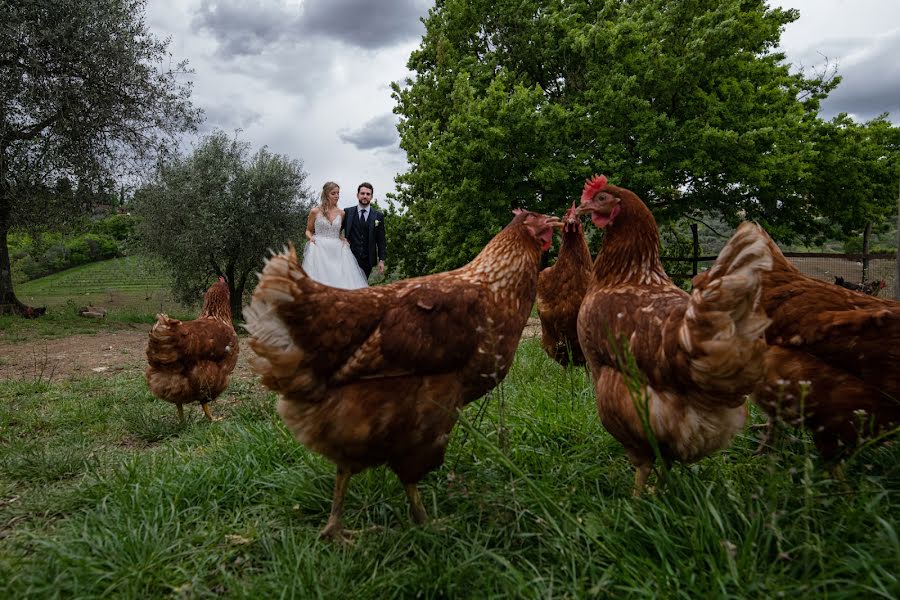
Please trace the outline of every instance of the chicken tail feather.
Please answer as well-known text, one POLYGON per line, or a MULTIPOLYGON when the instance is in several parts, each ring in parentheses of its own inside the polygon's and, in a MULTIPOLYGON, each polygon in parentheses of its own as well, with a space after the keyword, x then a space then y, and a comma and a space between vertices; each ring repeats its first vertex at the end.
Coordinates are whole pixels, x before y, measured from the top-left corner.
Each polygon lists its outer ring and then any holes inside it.
POLYGON ((245 329, 253 336, 249 343, 255 354, 249 359, 251 370, 262 376, 264 385, 275 391, 283 393, 309 394, 317 384, 311 369, 305 363, 305 351, 294 342, 290 328, 281 315, 285 313, 280 309, 297 303, 302 292, 298 285, 309 278, 299 263, 295 248, 291 245, 282 252, 267 259, 250 305, 244 308, 245 329))
POLYGON ((764 333, 770 322, 762 305, 761 273, 772 268, 773 260, 767 237, 757 224, 743 223, 723 249, 712 268, 696 279, 679 337, 682 347, 689 353, 691 375, 697 384, 711 393, 732 399, 739 404, 763 374, 763 359, 766 348, 764 333))
POLYGON ((150 331, 147 352, 148 360, 153 364, 169 364, 179 362, 181 358, 179 342, 179 328, 181 321, 169 317, 163 313, 156 314, 157 320, 150 331))

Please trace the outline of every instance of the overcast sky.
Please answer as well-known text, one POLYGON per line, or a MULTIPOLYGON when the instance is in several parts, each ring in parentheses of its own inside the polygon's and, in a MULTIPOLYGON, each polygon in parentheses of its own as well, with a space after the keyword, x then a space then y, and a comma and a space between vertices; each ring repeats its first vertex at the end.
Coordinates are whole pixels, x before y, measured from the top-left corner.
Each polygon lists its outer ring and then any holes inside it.
MULTIPOLYGON (((251 143, 254 151, 262 146, 303 161, 311 189, 318 193, 325 181, 334 180, 341 185, 341 207, 355 204, 356 185, 365 180, 374 183, 376 199, 385 203, 385 193, 394 189, 394 176, 406 168, 405 156, 400 147, 389 83, 407 78, 406 61, 425 31, 420 21, 434 0, 148 0, 147 21, 151 30, 160 37, 171 37, 170 49, 176 59, 188 59, 193 70, 193 102, 205 111, 204 133, 218 127, 230 133, 239 128, 241 138, 251 143)), ((812 73, 825 63, 836 64, 844 81, 823 106, 823 117, 846 111, 861 121, 889 111, 894 122, 900 120, 900 29, 900 0, 772 0, 770 4, 800 9, 800 19, 786 28, 781 41, 790 61, 812 73)))

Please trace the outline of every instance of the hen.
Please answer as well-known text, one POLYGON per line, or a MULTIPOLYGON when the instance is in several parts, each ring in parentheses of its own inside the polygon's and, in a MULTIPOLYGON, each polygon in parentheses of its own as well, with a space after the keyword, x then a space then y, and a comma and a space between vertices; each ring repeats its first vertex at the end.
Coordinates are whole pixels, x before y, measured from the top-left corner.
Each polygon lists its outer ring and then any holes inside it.
POLYGON ((745 398, 761 377, 766 346, 764 334, 768 321, 761 305, 760 275, 772 265, 765 236, 757 226, 745 222, 728 242, 702 285, 695 286, 690 296, 669 280, 660 262, 658 229, 651 212, 632 191, 607 184, 605 176, 595 177, 586 183, 578 213, 590 213, 593 223, 606 231, 601 250, 594 264, 592 280, 578 315, 578 337, 595 382, 598 413, 605 428, 621 443, 636 469, 634 493, 640 494, 658 454, 667 465, 673 461, 693 462, 727 446, 746 421, 745 398))
POLYGON ((541 272, 538 279, 537 302, 542 331, 541 344, 547 354, 562 365, 585 365, 585 360, 577 336, 577 319, 579 309, 591 279, 592 259, 583 232, 582 225, 575 215, 574 203, 563 220, 562 241, 556 263, 541 272))
POLYGON ((540 255, 550 244, 558 219, 520 210, 510 224, 489 242, 472 262, 458 270, 357 290, 339 290, 316 283, 300 268, 294 248, 268 259, 250 306, 243 311, 255 356, 250 359, 251 368, 262 376, 262 384, 282 395, 277 409, 286 425, 300 443, 336 463, 337 473, 331 514, 321 537, 343 538, 341 517, 348 481, 354 473, 385 463, 403 483, 415 523, 425 522, 427 516, 415 483, 441 464, 459 409, 493 389, 506 375, 535 298, 540 255))
POLYGON ((833 465, 838 476, 840 459, 861 440, 900 424, 900 302, 873 297, 804 275, 786 259, 774 242, 766 234, 765 239, 773 258, 773 269, 763 275, 763 304, 772 323, 766 333, 771 349, 766 359, 765 379, 754 392, 754 399, 769 415, 772 426, 778 421, 806 424, 822 457, 833 465))
POLYGON ((239 349, 238 340, 231 321, 230 294, 224 278, 220 277, 218 282, 211 286, 205 296, 203 308, 198 318, 191 321, 182 321, 170 318, 164 314, 157 315, 157 321, 150 331, 147 350, 148 366, 146 373, 149 388, 154 395, 176 405, 179 419, 183 420, 183 404, 199 402, 204 413, 210 421, 215 420, 209 410, 208 403, 218 397, 227 386, 230 376, 236 365, 239 349))
POLYGON ((835 276, 835 284, 848 289, 861 292, 871 296, 877 296, 881 290, 886 287, 886 282, 884 279, 865 282, 858 284, 844 280, 844 278, 840 276, 835 276))

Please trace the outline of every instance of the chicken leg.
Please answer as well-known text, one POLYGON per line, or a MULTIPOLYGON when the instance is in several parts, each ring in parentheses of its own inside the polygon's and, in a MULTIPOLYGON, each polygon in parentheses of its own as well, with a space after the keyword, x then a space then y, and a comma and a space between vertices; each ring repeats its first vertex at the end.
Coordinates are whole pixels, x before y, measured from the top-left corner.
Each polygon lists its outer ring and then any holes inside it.
POLYGON ((182 404, 178 403, 177 405, 176 403, 178 418, 180 423, 184 424, 184 415, 183 408, 182 404))
POLYGON ((634 482, 633 497, 640 497, 645 487, 652 468, 652 463, 641 463, 636 466, 634 482))
POLYGON ((223 419, 221 417, 214 417, 211 413, 210 408, 209 410, 208 404, 204 403, 201 406, 205 415, 210 422, 215 422, 223 419))
POLYGON ((331 512, 325 528, 319 534, 320 539, 333 540, 346 540, 346 536, 341 521, 343 506, 348 484, 351 476, 350 470, 339 466, 337 470, 331 512))
POLYGON ((424 524, 427 520, 427 514, 425 509, 419 492, 415 483, 410 484, 405 484, 404 487, 410 505, 412 520, 417 524, 424 524))

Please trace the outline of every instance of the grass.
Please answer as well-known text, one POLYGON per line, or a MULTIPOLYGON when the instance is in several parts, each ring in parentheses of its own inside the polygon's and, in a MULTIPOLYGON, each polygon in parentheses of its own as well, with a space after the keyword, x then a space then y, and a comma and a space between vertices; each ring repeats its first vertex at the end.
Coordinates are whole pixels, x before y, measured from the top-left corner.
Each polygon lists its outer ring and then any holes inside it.
POLYGON ((152 260, 138 256, 129 256, 80 266, 16 286, 15 291, 19 299, 28 305, 49 307, 46 315, 32 322, 10 315, 0 315, 0 342, 5 341, 18 343, 37 338, 45 339, 118 330, 131 324, 153 324, 156 313, 163 312, 176 318, 189 319, 196 317, 200 305, 188 308, 175 301, 168 289, 169 279, 152 260), (104 319, 90 319, 78 315, 79 308, 89 305, 101 307, 108 311, 104 319))
POLYGON ((848 483, 833 482, 818 465, 807 438, 791 438, 773 456, 753 456, 756 441, 749 433, 739 436, 731 450, 670 472, 665 488, 640 500, 629 497, 633 473, 620 447, 598 424, 590 385, 582 369, 565 371, 545 357, 535 339, 522 344, 508 378, 491 396, 468 407, 454 432, 446 463, 420 485, 432 522, 420 528, 410 525, 403 490, 394 476, 382 468, 352 478, 345 513, 347 527, 364 529, 351 547, 322 543, 316 537, 329 512, 334 466, 295 443, 273 411, 275 399, 250 381, 235 381, 213 408, 227 419, 209 425, 193 406, 186 425, 177 424, 174 407, 151 397, 141 377, 90 378, 63 384, 0 381, 0 578, 9 597, 235 598, 558 597, 898 597, 900 565, 900 445, 867 450, 850 466, 848 483))

